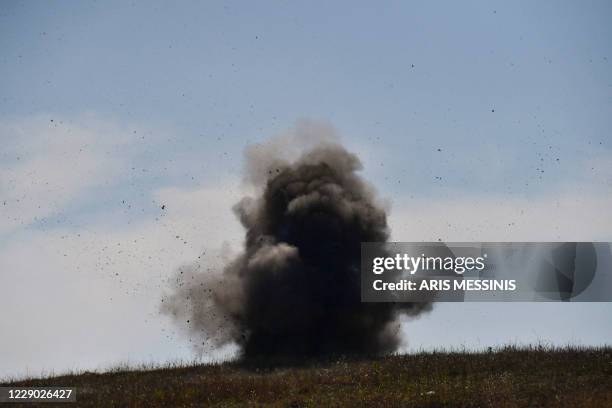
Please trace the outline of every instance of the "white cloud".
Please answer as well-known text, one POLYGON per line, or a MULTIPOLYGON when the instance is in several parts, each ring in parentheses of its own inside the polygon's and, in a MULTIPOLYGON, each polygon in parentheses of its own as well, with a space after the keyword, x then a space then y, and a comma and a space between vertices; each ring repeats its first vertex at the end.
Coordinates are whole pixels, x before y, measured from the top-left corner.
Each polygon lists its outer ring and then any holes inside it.
POLYGON ((226 240, 236 248, 240 243, 240 226, 230 210, 235 200, 234 193, 225 187, 237 184, 232 180, 217 187, 188 190, 169 188, 155 192, 155 196, 166 205, 165 216, 113 229, 103 224, 90 226, 82 230, 57 228, 49 231, 21 231, 0 249, 0 316, 6 331, 0 339, 0 349, 13 351, 4 359, 0 376, 25 372, 26 368, 35 373, 53 368, 59 369, 103 367, 113 362, 190 358, 191 350, 175 332, 176 328, 158 315, 159 303, 168 280, 179 265, 191 262, 204 252, 213 257, 226 240))
POLYGON ((48 114, 25 119, 8 121, 0 121, 0 139, 3 145, 2 159, 0 163, 0 188, 2 223, 0 223, 0 236, 59 212, 85 189, 111 180, 118 175, 125 157, 116 153, 122 151, 128 143, 128 131, 112 123, 106 122, 92 116, 76 122, 53 120, 48 114))
POLYGON ((519 197, 474 195, 443 199, 406 199, 394 201, 389 222, 392 227, 392 239, 396 241, 436 241, 440 239, 447 242, 474 241, 480 242, 513 241, 517 242, 540 241, 612 241, 612 193, 595 190, 585 186, 581 193, 569 191, 556 192, 534 197, 519 197))
POLYGON ((236 189, 240 184, 238 179, 219 180, 213 185, 189 188, 167 187, 145 191, 151 200, 166 205, 156 216, 146 215, 121 225, 121 211, 115 208, 103 209, 104 214, 94 214, 85 225, 75 227, 65 223, 39 228, 32 224, 38 219, 66 212, 66 208, 85 196, 100 194, 96 188, 123 176, 137 151, 132 145, 133 130, 89 116, 67 124, 43 116, 0 124, 0 134, 6 146, 1 168, 3 216, 7 221, 0 224, 0 320, 6 329, 0 337, 0 349, 12 351, 3 357, 0 376, 30 373, 38 375, 42 370, 103 367, 110 364, 138 360, 157 361, 176 357, 191 358, 191 348, 174 335, 175 328, 158 315, 159 302, 168 279, 180 264, 194 261, 204 250, 211 256, 228 240, 235 247, 240 245, 240 226, 230 209, 241 193, 236 189))
MULTIPOLYGON (((470 242, 503 241, 518 242, 541 241, 612 241, 612 194, 603 189, 598 190, 592 185, 581 185, 570 190, 558 191, 531 198, 475 195, 442 200, 406 199, 394 201, 389 222, 392 228, 392 241, 425 241, 470 242)), ((415 319, 404 320, 402 326, 407 342, 403 349, 414 351, 438 348, 482 348, 512 344, 536 344, 540 342, 557 345, 600 345, 608 342, 611 334, 609 323, 610 304, 598 303, 565 304, 557 303, 485 303, 442 303, 436 305, 432 312, 415 319)))

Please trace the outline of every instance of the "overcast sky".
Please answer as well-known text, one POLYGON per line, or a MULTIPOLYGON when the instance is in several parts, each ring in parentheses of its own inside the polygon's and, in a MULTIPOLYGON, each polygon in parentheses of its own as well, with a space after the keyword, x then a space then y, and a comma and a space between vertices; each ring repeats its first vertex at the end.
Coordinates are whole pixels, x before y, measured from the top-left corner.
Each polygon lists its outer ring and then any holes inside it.
MULTIPOLYGON (((72 369, 102 369, 119 363, 158 362, 194 357, 187 337, 158 311, 160 297, 178 265, 191 262, 205 251, 212 257, 223 247, 239 251, 242 233, 229 208, 241 197, 242 151, 247 144, 298 130, 304 118, 333 125, 345 145, 364 160, 364 175, 389 204, 393 240, 528 241, 612 240, 612 4, 606 1, 472 2, 182 2, 10 1, 0 2, 0 377, 72 369)), ((407 348, 478 347, 509 343, 600 344, 612 341, 611 304, 442 304, 418 320, 405 323, 407 348)))

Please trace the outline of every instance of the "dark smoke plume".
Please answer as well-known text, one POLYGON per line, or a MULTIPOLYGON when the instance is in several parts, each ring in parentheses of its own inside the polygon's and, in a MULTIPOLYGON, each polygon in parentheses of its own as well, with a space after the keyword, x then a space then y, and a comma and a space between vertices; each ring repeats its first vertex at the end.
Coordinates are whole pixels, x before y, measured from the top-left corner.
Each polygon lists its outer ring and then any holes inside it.
POLYGON ((243 251, 226 265, 219 276, 211 271, 201 271, 199 263, 185 268, 181 272, 188 281, 166 300, 165 311, 178 316, 185 306, 192 333, 202 332, 214 346, 234 341, 239 346, 245 358, 274 356, 297 357, 334 355, 385 354, 396 350, 400 341, 398 316, 402 313, 415 315, 431 307, 426 303, 361 303, 360 298, 360 242, 365 241, 387 241, 389 233, 385 211, 375 198, 373 191, 357 173, 361 168, 360 160, 340 145, 321 136, 329 133, 329 127, 304 122, 296 128, 298 136, 290 140, 281 140, 247 149, 247 180, 258 188, 258 196, 241 200, 233 209, 246 231, 243 251), (310 147, 295 158, 287 159, 282 149, 283 141, 289 150, 304 141, 304 137, 311 138, 310 147))

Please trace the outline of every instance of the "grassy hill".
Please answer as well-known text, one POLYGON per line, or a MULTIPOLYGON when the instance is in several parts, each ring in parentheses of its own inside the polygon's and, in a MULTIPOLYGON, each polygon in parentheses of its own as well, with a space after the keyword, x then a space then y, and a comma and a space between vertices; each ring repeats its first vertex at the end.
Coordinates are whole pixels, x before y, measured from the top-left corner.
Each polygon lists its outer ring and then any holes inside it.
POLYGON ((523 348, 507 347, 499 350, 479 353, 444 352, 424 353, 358 360, 343 358, 307 364, 270 367, 253 364, 232 363, 134 371, 122 370, 98 374, 90 373, 18 381, 9 384, 24 386, 77 386, 78 406, 220 406, 224 407, 243 406, 302 407, 339 406, 471 407, 612 407, 612 348, 523 348))

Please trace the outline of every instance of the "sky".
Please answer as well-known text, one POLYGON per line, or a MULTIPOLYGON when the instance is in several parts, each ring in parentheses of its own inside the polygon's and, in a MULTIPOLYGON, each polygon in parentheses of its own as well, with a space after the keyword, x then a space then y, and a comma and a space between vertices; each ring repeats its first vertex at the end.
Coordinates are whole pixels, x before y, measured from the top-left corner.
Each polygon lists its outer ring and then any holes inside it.
MULTIPOLYGON (((206 253, 212 265, 222 263, 224 253, 241 250, 241 229, 230 208, 243 194, 243 148, 274 136, 298 133, 311 122, 333 127, 345 146, 359 155, 365 167, 362 173, 389 207, 393 241, 612 241, 612 3, 604 1, 332 2, 184 2, 6 1, 0 3, 0 338, 0 377, 107 368, 118 364, 146 362, 159 363, 197 358, 181 328, 159 314, 159 301, 179 267, 206 253)), ((478 348, 511 343, 610 344, 610 304, 514 304, 441 304, 417 320, 403 322, 407 350, 460 347, 478 348)))

